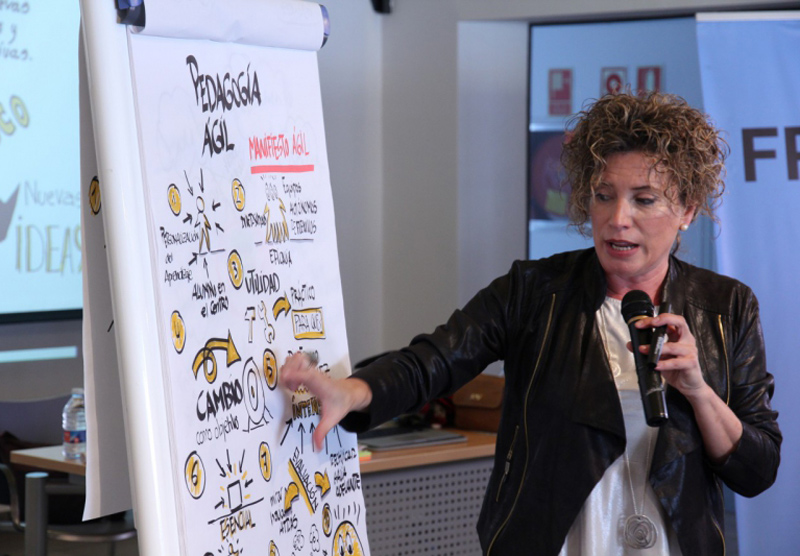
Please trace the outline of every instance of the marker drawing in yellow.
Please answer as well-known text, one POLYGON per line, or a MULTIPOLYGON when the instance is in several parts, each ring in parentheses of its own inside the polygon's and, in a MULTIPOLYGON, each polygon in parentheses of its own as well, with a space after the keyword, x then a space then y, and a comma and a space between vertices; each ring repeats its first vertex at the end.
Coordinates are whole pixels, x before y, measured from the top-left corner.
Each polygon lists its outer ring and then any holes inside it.
POLYGON ((181 212, 181 197, 180 192, 175 184, 170 184, 167 194, 168 198, 168 203, 173 214, 177 217, 181 212))
POLYGON ((199 350, 195 357, 192 368, 195 378, 197 377, 200 367, 203 366, 204 376, 209 384, 214 382, 217 375, 217 365, 215 356, 212 350, 226 350, 226 356, 227 366, 230 367, 233 363, 238 362, 241 358, 234 344, 230 331, 229 330, 227 340, 218 338, 213 338, 208 340, 203 348, 199 350))

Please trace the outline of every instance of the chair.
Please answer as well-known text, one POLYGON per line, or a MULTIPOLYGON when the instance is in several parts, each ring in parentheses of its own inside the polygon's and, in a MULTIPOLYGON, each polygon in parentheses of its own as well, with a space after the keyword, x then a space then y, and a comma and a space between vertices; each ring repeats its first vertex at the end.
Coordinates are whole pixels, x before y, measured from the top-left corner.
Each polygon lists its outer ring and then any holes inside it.
MULTIPOLYGON (((136 536, 136 530, 133 523, 131 512, 125 512, 123 519, 102 518, 72 525, 48 525, 46 533, 48 539, 57 541, 83 543, 110 543, 110 553, 114 556, 116 543, 136 536)), ((33 505, 25 511, 27 518, 46 519, 49 496, 82 493, 83 489, 82 485, 59 482, 48 482, 48 474, 40 471, 26 474, 26 488, 29 493, 39 488, 46 495, 29 497, 28 503, 33 505), (43 503, 36 503, 37 498, 43 503)), ((9 492, 9 501, 10 527, 8 522, 0 522, 0 530, 14 530, 22 533, 26 531, 26 526, 21 517, 19 491, 15 475, 7 465, 0 463, 0 474, 5 478, 9 492)))

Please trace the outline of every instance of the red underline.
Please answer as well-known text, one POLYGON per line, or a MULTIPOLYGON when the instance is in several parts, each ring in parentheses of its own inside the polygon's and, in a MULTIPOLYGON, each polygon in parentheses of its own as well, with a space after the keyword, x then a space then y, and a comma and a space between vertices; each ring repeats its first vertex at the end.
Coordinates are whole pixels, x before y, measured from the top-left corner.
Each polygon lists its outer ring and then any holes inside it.
POLYGON ((309 164, 305 165, 267 165, 251 166, 251 174, 270 173, 291 173, 314 172, 314 164, 309 164))

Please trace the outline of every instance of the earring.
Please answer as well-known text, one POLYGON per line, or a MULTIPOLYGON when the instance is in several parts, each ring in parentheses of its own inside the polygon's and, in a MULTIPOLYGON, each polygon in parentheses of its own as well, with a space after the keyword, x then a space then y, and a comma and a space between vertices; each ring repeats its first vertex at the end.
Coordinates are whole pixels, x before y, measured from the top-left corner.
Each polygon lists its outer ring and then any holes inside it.
POLYGON ((680 226, 680 230, 684 232, 688 230, 689 226, 689 225, 685 223, 681 225, 680 226))

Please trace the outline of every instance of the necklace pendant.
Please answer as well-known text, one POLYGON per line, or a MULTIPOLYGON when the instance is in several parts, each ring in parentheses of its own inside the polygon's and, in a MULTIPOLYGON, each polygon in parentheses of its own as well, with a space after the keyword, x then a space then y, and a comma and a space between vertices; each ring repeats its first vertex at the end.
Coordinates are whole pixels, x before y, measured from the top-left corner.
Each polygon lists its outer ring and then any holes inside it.
POLYGON ((657 539, 657 529, 651 519, 644 515, 638 514, 629 516, 625 522, 624 535, 625 544, 629 547, 635 549, 646 549, 654 546, 657 539))

